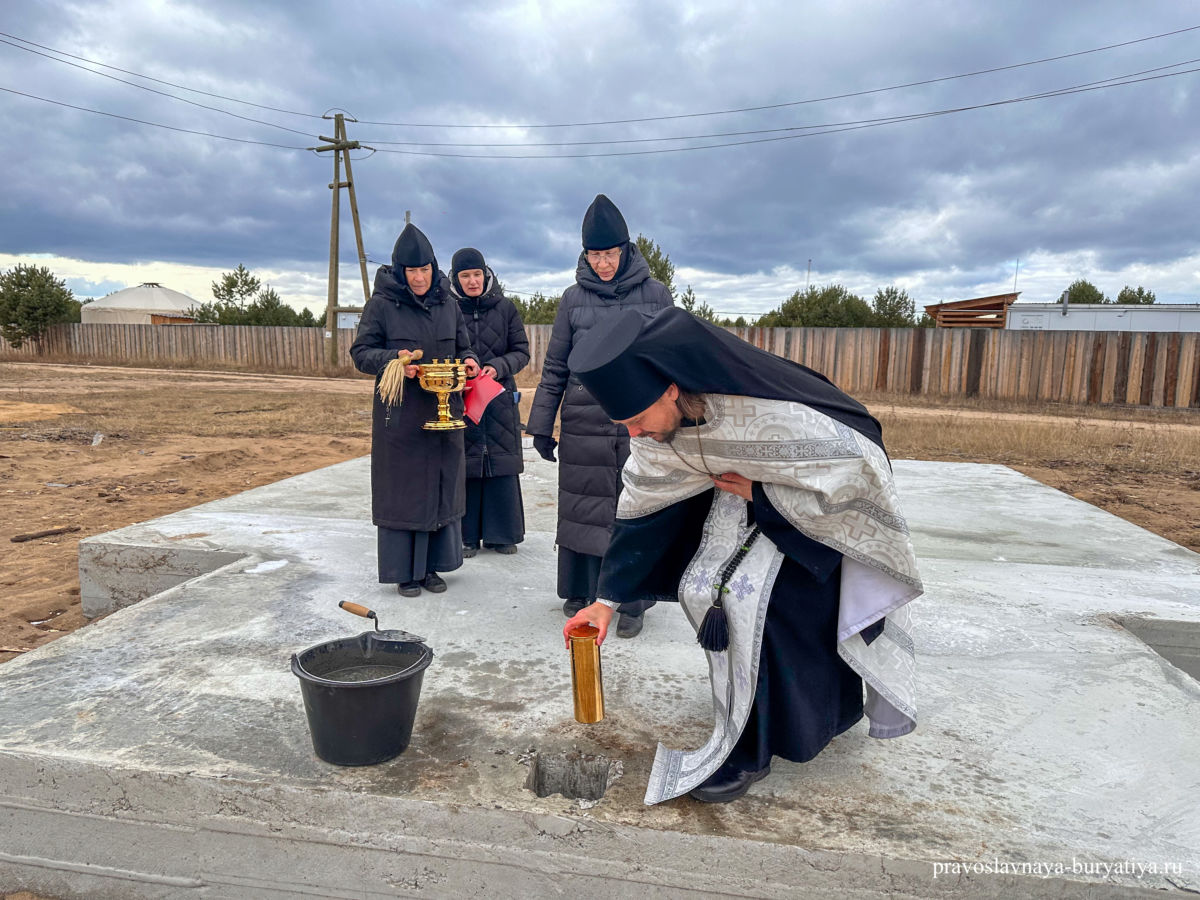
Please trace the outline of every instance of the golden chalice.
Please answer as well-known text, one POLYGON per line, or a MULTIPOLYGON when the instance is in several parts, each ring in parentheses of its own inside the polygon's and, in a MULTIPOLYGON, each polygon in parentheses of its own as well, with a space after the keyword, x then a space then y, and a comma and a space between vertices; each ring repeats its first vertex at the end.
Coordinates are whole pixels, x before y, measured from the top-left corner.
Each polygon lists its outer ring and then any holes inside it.
POLYGON ((464 420, 451 418, 449 406, 449 394, 463 391, 466 384, 466 368, 462 361, 445 359, 441 361, 434 359, 430 363, 418 366, 420 387, 437 395, 438 403, 438 419, 424 423, 423 428, 429 430, 452 430, 466 428, 464 420))

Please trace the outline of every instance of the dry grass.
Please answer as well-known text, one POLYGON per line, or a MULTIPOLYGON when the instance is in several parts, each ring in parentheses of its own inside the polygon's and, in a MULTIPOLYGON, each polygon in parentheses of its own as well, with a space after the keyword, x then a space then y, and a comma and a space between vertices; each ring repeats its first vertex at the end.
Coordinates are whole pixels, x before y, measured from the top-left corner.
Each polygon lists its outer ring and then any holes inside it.
POLYGON ((943 396, 885 393, 861 393, 854 396, 875 412, 889 407, 904 408, 920 407, 957 412, 982 412, 990 414, 1014 414, 1073 419, 1091 419, 1200 425, 1200 408, 1159 408, 1136 406, 1085 404, 979 397, 943 396))
POLYGON ((116 367, 135 369, 153 369, 164 372, 181 371, 223 373, 242 375, 280 375, 296 377, 325 377, 359 379, 369 378, 354 370, 351 362, 343 360, 344 367, 331 370, 315 370, 309 363, 285 364, 265 372, 263 363, 255 362, 238 363, 214 360, 206 357, 161 359, 151 356, 129 355, 116 362, 109 354, 94 356, 76 352, 62 353, 47 352, 24 355, 11 351, 0 358, 0 364, 85 366, 108 369, 116 367))
POLYGON ((1056 422, 1031 420, 1017 416, 968 416, 960 412, 939 413, 927 410, 915 416, 912 411, 879 410, 877 414, 883 426, 889 450, 893 457, 953 461, 973 460, 1005 464, 1034 464, 1052 466, 1065 463, 1089 465, 1097 470, 1112 473, 1136 471, 1142 474, 1190 474, 1200 480, 1200 427, 1185 428, 1157 422, 1084 419, 1064 419, 1056 422))
POLYGON ((371 396, 369 386, 357 394, 319 394, 295 392, 224 391, 204 398, 202 410, 185 398, 183 385, 172 391, 146 389, 88 395, 86 413, 64 415, 57 419, 57 425, 110 434, 117 433, 141 437, 180 434, 208 437, 222 435, 269 437, 300 433, 336 436, 356 436, 369 433, 371 396))

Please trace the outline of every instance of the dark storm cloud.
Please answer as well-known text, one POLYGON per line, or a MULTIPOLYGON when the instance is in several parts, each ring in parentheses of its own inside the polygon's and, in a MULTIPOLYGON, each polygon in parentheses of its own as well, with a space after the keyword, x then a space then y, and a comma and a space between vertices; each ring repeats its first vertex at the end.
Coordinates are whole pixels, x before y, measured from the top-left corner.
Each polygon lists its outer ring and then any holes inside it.
MULTIPOLYGON (((404 6, 367 1, 335 7, 320 3, 20 4, 3 28, 31 40, 188 86, 313 115, 341 106, 364 122, 349 125, 351 136, 380 149, 472 154, 598 153, 681 145, 657 144, 546 148, 401 147, 383 142, 476 143, 606 141, 825 125, 1003 100, 1200 57, 1200 32, 1022 69, 853 98, 733 115, 569 128, 418 128, 410 123, 567 123, 671 115, 823 97, 1071 52, 1196 24, 1175 4, 1091 3, 1086 16, 1048 15, 1046 4, 859 4, 850 11, 765 3, 737 12, 714 5, 610 3, 598 8, 484 3, 404 6)), ((443 267, 458 246, 478 246, 500 272, 569 272, 574 265, 583 210, 598 191, 614 198, 633 231, 654 237, 678 266, 733 277, 781 268, 856 273, 881 285, 911 276, 943 290, 966 292, 1030 253, 1089 254, 1103 267, 1169 265, 1196 252, 1189 200, 1199 189, 1198 73, 1154 82, 855 131, 694 152, 578 159, 464 159, 381 152, 354 163, 367 254, 386 262, 407 210, 432 239, 443 267)), ((328 250, 330 158, 192 136, 1 95, 11 146, 35 149, 1 202, 0 251, 54 254, 99 261, 157 259, 201 265, 295 268, 320 275, 328 250)), ((180 103, 0 45, 0 84, 49 98, 183 128, 299 147, 313 146, 333 123, 150 86, 304 132, 295 134, 180 103)), ((353 237, 343 203, 342 259, 353 260, 353 237)), ((752 140, 780 135, 744 135, 687 142, 752 140)))

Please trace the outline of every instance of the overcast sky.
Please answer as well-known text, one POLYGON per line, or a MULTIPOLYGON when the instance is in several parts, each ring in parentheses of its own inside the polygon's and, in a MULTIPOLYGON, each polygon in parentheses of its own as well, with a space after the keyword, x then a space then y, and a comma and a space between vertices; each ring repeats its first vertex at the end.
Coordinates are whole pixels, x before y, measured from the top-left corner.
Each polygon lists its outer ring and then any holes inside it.
MULTIPOLYGON (((1010 291, 1015 280, 1022 300, 1051 301, 1075 278, 1088 278, 1112 298, 1125 284, 1144 285, 1164 301, 1200 302, 1200 71, 1200 30, 1140 40, 1200 25, 1200 6, 1176 2, 1030 2, 682 3, 397 2, 45 0, 3 4, 0 97, 7 176, 0 198, 0 268, 27 261, 49 266, 83 297, 155 280, 205 301, 218 274, 244 263, 296 306, 325 307, 332 159, 305 151, 334 126, 318 117, 335 106, 354 116, 348 135, 379 150, 355 152, 354 174, 370 266, 387 261, 407 210, 431 239, 444 270, 456 248, 475 245, 513 291, 558 293, 572 282, 584 209, 602 191, 622 209, 631 230, 657 240, 677 266, 676 280, 722 313, 763 313, 806 284, 842 283, 863 296, 895 283, 922 304, 1010 291), (995 103, 1127 76, 1152 80, 869 127, 866 122, 995 103), (276 146, 220 140, 53 105, 12 91, 105 113, 276 146), (96 71, 222 111, 207 109, 97 75, 96 71)), ((362 300, 349 213, 343 191, 341 302, 362 300)))

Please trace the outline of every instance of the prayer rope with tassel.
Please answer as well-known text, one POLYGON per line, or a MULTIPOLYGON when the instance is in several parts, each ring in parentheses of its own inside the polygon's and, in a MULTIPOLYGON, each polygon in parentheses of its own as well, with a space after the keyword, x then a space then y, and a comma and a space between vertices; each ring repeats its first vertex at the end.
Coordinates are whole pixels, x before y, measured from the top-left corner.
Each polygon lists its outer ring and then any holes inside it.
POLYGON ((384 368, 377 386, 377 390, 381 400, 388 407, 398 406, 402 401, 405 377, 404 370, 406 365, 423 357, 423 351, 418 349, 408 353, 401 353, 397 358, 390 361, 384 368))
POLYGON ((730 591, 728 583, 760 534, 760 528, 756 525, 742 544, 729 560, 721 572, 719 584, 714 584, 714 599, 697 632, 697 641, 705 651, 722 652, 728 649, 729 641, 728 624, 722 597, 730 591))

